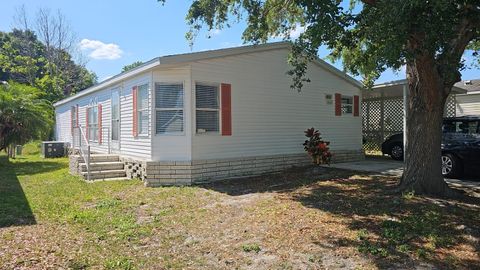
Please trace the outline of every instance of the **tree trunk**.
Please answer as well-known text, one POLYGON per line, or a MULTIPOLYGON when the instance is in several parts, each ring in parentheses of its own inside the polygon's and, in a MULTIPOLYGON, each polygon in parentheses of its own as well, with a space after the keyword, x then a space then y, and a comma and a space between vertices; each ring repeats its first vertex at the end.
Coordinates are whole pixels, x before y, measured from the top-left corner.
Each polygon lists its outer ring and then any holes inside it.
POLYGON ((437 71, 432 57, 419 57, 414 61, 407 63, 407 76, 409 91, 407 110, 406 135, 406 142, 404 172, 399 185, 400 191, 413 191, 417 194, 426 194, 444 197, 454 196, 455 193, 451 190, 445 182, 441 172, 441 160, 442 122, 445 103, 452 87, 445 86, 444 81, 437 71))

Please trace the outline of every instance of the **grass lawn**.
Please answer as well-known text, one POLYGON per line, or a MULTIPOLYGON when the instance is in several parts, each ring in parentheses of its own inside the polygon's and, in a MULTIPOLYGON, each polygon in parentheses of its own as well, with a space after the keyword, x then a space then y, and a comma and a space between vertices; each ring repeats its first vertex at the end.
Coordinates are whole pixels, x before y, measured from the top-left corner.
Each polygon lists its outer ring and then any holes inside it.
POLYGON ((418 197, 412 194, 392 195, 391 190, 396 179, 358 174, 346 171, 319 168, 293 170, 280 174, 214 183, 209 185, 186 187, 145 188, 138 180, 88 183, 68 174, 68 159, 42 159, 33 154, 8 161, 5 156, 0 156, 0 269, 237 269, 344 269, 409 268, 480 269, 480 203, 474 199, 460 202, 418 197))

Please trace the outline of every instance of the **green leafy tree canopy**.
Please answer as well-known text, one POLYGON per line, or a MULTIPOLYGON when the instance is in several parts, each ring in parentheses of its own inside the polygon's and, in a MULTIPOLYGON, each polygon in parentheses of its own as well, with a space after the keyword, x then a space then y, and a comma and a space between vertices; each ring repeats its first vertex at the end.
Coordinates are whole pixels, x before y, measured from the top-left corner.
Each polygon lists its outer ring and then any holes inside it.
POLYGON ((135 61, 134 63, 127 65, 126 65, 123 67, 121 73, 126 72, 137 67, 141 66, 144 63, 141 61, 135 61))

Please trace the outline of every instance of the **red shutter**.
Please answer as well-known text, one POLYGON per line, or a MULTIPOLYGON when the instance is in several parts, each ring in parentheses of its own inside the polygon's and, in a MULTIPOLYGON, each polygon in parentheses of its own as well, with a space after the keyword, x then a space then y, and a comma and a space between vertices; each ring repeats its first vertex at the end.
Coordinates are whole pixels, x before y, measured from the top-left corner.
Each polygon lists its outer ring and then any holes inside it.
POLYGON ((89 135, 89 129, 88 131, 89 125, 89 110, 87 106, 86 109, 86 124, 85 129, 87 140, 90 140, 89 135))
POLYGON ((354 112, 354 116, 357 116, 358 118, 359 114, 359 97, 360 96, 356 95, 354 97, 354 102, 353 106, 354 106, 353 110, 354 112))
POLYGON ((137 118, 138 118, 137 107, 137 86, 134 86, 132 90, 133 102, 133 116, 132 127, 133 137, 137 137, 138 133, 137 118))
POLYGON ((222 136, 231 136, 232 134, 232 122, 231 101, 231 84, 223 84, 222 82, 221 87, 221 111, 222 117, 221 115, 222 123, 222 136))
POLYGON ((337 93, 335 95, 335 116, 341 116, 341 94, 337 93))
POLYGON ((76 108, 76 127, 79 127, 79 120, 80 122, 79 117, 79 106, 77 103, 76 108))
POLYGON ((100 103, 98 106, 98 141, 100 145, 102 142, 102 106, 100 103))

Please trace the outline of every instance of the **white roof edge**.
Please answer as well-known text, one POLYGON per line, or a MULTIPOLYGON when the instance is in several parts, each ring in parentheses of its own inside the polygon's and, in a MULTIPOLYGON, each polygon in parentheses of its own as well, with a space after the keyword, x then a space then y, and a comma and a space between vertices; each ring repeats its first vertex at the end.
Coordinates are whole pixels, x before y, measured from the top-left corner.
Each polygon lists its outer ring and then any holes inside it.
MULTIPOLYGON (((204 51, 198 52, 170 55, 155 58, 138 67, 126 72, 114 76, 98 84, 88 88, 72 96, 68 97, 53 104, 55 108, 57 107, 71 101, 94 92, 110 85, 114 84, 148 70, 161 65, 171 65, 223 57, 248 53, 291 48, 291 43, 283 41, 271 43, 250 45, 237 47, 204 51)), ((324 61, 318 58, 315 58, 314 62, 328 71, 336 75, 357 87, 363 88, 363 85, 352 77, 324 61)))
MULTIPOLYGON (((292 45, 290 42, 278 42, 238 47, 217 50, 213 50, 193 53, 180 54, 160 57, 160 64, 174 64, 191 62, 200 60, 204 60, 246 53, 266 51, 269 50, 286 49, 290 49, 292 45)), ((328 71, 351 83, 355 86, 360 88, 364 88, 363 84, 320 58, 316 57, 313 62, 324 68, 328 71)))
POLYGON ((258 44, 236 47, 203 51, 190 53, 179 54, 163 56, 159 58, 161 64, 175 64, 192 62, 200 60, 206 60, 210 59, 236 55, 255 52, 259 52, 273 50, 288 48, 291 46, 289 42, 274 42, 272 43, 258 44))
POLYGON ((54 108, 64 104, 83 96, 87 95, 103 88, 110 85, 115 84, 125 79, 146 71, 152 68, 160 65, 160 62, 158 58, 155 58, 141 66, 125 73, 121 73, 98 84, 92 86, 74 95, 61 100, 53 104, 54 108))
MULTIPOLYGON (((391 86, 403 85, 408 83, 407 79, 400 79, 402 80, 397 80, 374 85, 372 88, 373 89, 378 89, 391 86)), ((464 89, 456 86, 453 86, 452 89, 452 93, 457 94, 464 94, 468 92, 464 89)))
POLYGON ((473 91, 468 91, 464 93, 461 94, 463 95, 471 95, 480 94, 480 90, 477 90, 473 91))
POLYGON ((374 89, 376 88, 380 88, 389 86, 402 85, 407 83, 407 80, 405 79, 400 79, 402 80, 398 80, 386 82, 374 85, 372 88, 374 89))
POLYGON ((328 71, 337 76, 343 79, 357 87, 361 88, 362 90, 365 86, 360 82, 349 75, 347 73, 343 72, 332 65, 321 59, 317 57, 318 58, 314 59, 314 63, 324 68, 328 71))

